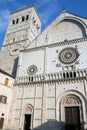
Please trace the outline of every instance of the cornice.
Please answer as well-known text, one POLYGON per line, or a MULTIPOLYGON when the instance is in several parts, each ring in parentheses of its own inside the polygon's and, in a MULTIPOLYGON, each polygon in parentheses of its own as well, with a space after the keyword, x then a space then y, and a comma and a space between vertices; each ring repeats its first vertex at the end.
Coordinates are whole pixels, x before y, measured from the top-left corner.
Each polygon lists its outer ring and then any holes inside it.
MULTIPOLYGON (((46 45, 36 47, 27 49, 27 48, 24 49, 19 52, 29 52, 37 50, 46 48, 47 47, 51 48, 54 47, 68 45, 78 43, 87 41, 87 37, 83 38, 81 38, 67 41, 66 40, 62 42, 54 43, 53 43, 46 45)), ((24 40, 23 40, 15 42, 14 45, 16 44, 20 44, 20 42, 25 42, 25 41, 30 39, 26 39, 24 40)), ((13 45, 14 44, 13 43, 11 43, 1 46, 4 47, 9 45, 13 45)), ((29 44, 30 44, 30 43, 29 42, 29 44)))
POLYGON ((34 51, 39 49, 43 49, 47 47, 51 48, 54 47, 68 45, 78 43, 87 41, 87 37, 83 38, 80 38, 72 40, 67 41, 69 40, 62 41, 64 42, 53 43, 46 45, 36 47, 27 49, 27 47, 25 50, 21 50, 21 52, 27 52, 34 51))
POLYGON ((21 40, 16 42, 16 41, 13 43, 9 43, 2 46, 3 47, 5 47, 9 45, 14 45, 21 44, 21 43, 26 41, 30 39, 27 38, 23 40, 21 40))

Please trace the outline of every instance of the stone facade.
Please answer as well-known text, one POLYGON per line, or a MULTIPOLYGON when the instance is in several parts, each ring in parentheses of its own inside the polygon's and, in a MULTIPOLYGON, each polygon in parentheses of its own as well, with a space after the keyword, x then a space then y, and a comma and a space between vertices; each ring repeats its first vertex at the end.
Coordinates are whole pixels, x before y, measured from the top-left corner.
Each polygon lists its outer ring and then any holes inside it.
POLYGON ((11 105, 12 101, 13 91, 14 78, 13 77, 2 70, 0 68, 0 129, 5 128, 9 127, 8 126, 8 121, 9 121, 11 117, 10 118, 9 113, 11 113, 11 109, 12 103, 11 105))
POLYGON ((11 14, 11 18, 10 18, 7 30, 4 41, 1 52, 0 57, 0 67, 8 73, 9 73, 14 76, 16 76, 17 67, 18 63, 19 55, 19 51, 26 48, 31 42, 34 39, 38 36, 41 30, 41 21, 37 13, 35 8, 32 6, 30 7, 25 8, 22 10, 16 11, 12 13, 11 14), (5 59, 2 57, 6 57, 5 59), (3 65, 4 63, 4 67, 3 65))
MULTIPOLYGON (((18 57, 18 63, 16 67, 17 72, 14 84, 14 93, 12 102, 12 116, 8 116, 13 118, 8 120, 8 128, 13 130, 20 130, 18 129, 25 130, 29 129, 38 130, 70 130, 68 129, 75 130, 87 130, 87 105, 86 107, 87 101, 87 63, 86 59, 87 55, 87 19, 67 12, 62 12, 42 33, 38 32, 37 34, 38 36, 33 37, 32 41, 29 41, 32 34, 32 32, 29 33, 28 37, 28 44, 24 47, 23 45, 20 51, 16 47, 18 47, 20 41, 21 45, 22 45, 22 41, 20 40, 8 45, 6 40, 7 34, 6 35, 5 41, 2 48, 1 55, 5 55, 7 45, 10 47, 14 45, 16 46, 15 49, 7 52, 10 53, 10 57, 7 55, 11 62, 11 67, 12 67, 14 59, 18 57)), ((35 9, 32 15, 34 16, 29 20, 31 22, 28 24, 32 31, 34 28, 31 23, 33 19, 33 17, 37 19, 37 23, 41 29, 41 23, 38 14, 36 18, 35 9)), ((12 16, 19 14, 20 18, 27 10, 32 10, 34 7, 30 7, 23 10, 13 13, 12 16)), ((23 27, 23 36, 27 28, 27 21, 23 27)), ((17 37, 19 33, 17 29, 15 31, 17 37)), ((9 24, 7 31, 8 33, 10 30, 10 26, 9 24)), ((20 26, 21 22, 20 24, 15 26, 15 29, 20 26)), ((12 32, 14 30, 12 24, 12 32)), ((1 68, 2 66, 3 62, 1 62, 1 68)), ((9 63, 7 67, 10 67, 9 63)), ((12 71, 8 71, 11 73, 12 75, 12 71)), ((26 17, 28 17, 27 14, 26 12, 26 17)), ((27 40, 22 40, 25 42, 27 40)), ((15 38, 16 41, 16 36, 15 38)))

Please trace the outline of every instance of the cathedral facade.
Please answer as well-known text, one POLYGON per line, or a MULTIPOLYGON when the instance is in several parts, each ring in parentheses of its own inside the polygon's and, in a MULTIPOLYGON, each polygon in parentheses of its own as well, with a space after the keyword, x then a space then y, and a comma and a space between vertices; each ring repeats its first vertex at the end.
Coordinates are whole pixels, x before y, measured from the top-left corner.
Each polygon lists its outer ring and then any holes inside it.
POLYGON ((0 66, 3 70, 12 75, 15 76, 14 86, 13 93, 12 106, 9 114, 9 118, 7 124, 3 127, 13 130, 31 130, 29 129, 38 130, 49 130, 47 129, 54 130, 87 130, 87 19, 71 13, 65 11, 60 14, 42 33, 41 30, 41 20, 36 10, 33 6, 28 7, 12 13, 5 38, 0 55, 0 66))

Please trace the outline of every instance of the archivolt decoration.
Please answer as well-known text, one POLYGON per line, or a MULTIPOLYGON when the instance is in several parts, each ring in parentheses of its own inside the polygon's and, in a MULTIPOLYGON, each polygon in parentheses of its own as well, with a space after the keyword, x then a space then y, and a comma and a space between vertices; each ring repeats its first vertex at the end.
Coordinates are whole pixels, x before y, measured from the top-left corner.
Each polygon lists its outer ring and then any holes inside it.
POLYGON ((28 67, 27 72, 29 75, 34 75, 37 71, 37 66, 33 65, 32 65, 28 67))
POLYGON ((69 65, 73 63, 77 60, 79 56, 79 52, 74 48, 72 47, 68 47, 70 48, 66 48, 62 50, 59 54, 59 61, 65 65, 69 65))
POLYGON ((80 104, 80 103, 79 99, 75 96, 70 96, 72 95, 65 97, 62 102, 62 105, 76 105, 80 104))

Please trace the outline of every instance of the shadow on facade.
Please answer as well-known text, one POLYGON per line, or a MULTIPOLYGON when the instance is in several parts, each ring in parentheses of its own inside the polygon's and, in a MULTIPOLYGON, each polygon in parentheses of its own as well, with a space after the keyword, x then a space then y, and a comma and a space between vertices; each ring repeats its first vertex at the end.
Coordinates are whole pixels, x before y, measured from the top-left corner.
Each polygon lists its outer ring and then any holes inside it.
POLYGON ((16 77, 17 69, 19 57, 17 57, 14 61, 14 63, 12 75, 15 77, 16 77))
POLYGON ((64 123, 63 122, 59 122, 55 120, 48 120, 48 121, 40 126, 37 127, 32 130, 64 130, 64 123))

